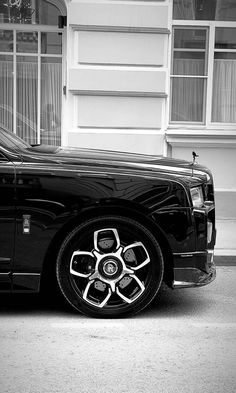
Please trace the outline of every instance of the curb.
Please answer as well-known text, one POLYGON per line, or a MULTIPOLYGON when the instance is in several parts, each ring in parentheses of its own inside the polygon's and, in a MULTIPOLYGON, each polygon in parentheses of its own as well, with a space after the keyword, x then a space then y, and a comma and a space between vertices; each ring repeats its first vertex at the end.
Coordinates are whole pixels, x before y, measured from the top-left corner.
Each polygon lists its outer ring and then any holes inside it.
POLYGON ((216 266, 236 266, 236 255, 214 255, 214 262, 216 266))

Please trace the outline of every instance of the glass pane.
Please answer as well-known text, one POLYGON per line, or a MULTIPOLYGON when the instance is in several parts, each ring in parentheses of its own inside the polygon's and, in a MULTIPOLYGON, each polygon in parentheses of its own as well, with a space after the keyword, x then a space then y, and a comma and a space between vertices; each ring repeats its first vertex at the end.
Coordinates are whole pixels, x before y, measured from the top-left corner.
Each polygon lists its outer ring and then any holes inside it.
POLYGON ((55 32, 51 32, 47 33, 41 33, 41 53, 46 54, 61 54, 62 52, 62 36, 55 32))
POLYGON ((0 51, 3 52, 12 52, 13 50, 13 31, 11 30, 0 30, 0 51))
POLYGON ((2 1, 0 6, 1 22, 4 23, 31 23, 32 18, 32 14, 35 12, 31 6, 32 2, 29 0, 25 0, 23 1, 14 2, 12 1, 2 1))
POLYGON ((0 55, 0 87, 1 85, 0 92, 0 125, 9 131, 13 131, 13 56, 0 55))
POLYGON ((236 28, 216 28, 215 41, 215 48, 224 49, 236 49, 236 28))
POLYGON ((175 51, 174 53, 173 70, 173 74, 176 75, 196 75, 200 76, 205 74, 205 53, 203 52, 182 52, 175 51))
POLYGON ((30 53, 37 53, 38 51, 38 33, 36 32, 17 32, 17 52, 30 53))
POLYGON ((25 56, 17 56, 17 97, 16 120, 16 127, 17 135, 19 136, 31 144, 37 143, 37 95, 38 85, 37 80, 38 76, 37 57, 25 56))
POLYGON ((217 4, 216 5, 215 20, 222 21, 236 21, 236 4, 235 0, 217 0, 216 2, 217 4))
POLYGON ((40 126, 41 132, 41 143, 45 144, 56 145, 60 145, 61 141, 60 137, 61 133, 61 107, 62 85, 62 66, 60 58, 42 58, 41 69, 41 122, 40 126))
MULTIPOLYGON (((5 0, 0 2, 0 23, 10 23, 33 24, 40 24, 53 25, 57 26, 58 22, 58 17, 60 14, 60 12, 56 5, 50 1, 44 0, 32 0, 10 1, 5 0)), ((56 3, 56 1, 53 2, 56 3)))
POLYGON ((53 2, 52 1, 48 2, 45 0, 36 0, 36 5, 37 9, 36 16, 36 23, 49 25, 53 25, 57 26, 58 24, 58 17, 61 13, 55 4, 59 1, 58 0, 53 2))
POLYGON ((214 58, 217 59, 236 59, 236 52, 215 52, 214 58))
MULTIPOLYGON (((213 83, 212 106, 212 121, 214 122, 235 123, 236 121, 236 60, 236 55, 234 52, 234 58, 221 58, 215 57, 214 64, 213 83)), ((223 55, 223 53, 220 54, 223 55)))
POLYGON ((171 117, 171 121, 186 122, 203 122, 204 89, 205 83, 205 79, 195 78, 172 78, 172 94, 171 117))
POLYGON ((199 0, 173 0, 173 19, 196 20, 208 20, 231 21, 236 21, 236 4, 235 0, 205 0, 207 1, 199 0))
POLYGON ((206 45, 206 30, 204 29, 175 29, 174 32, 174 48, 180 48, 199 49, 205 49, 206 45))

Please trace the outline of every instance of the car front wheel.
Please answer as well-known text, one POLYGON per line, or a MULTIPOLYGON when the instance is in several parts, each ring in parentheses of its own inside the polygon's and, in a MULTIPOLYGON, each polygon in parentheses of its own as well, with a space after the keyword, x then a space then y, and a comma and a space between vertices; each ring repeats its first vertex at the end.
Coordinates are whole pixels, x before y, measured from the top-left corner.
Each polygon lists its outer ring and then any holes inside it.
POLYGON ((58 255, 56 269, 57 278, 61 291, 69 303, 80 312, 93 317, 122 317, 135 314, 146 307, 158 292, 163 278, 163 259, 160 246, 150 231, 134 219, 117 216, 105 216, 91 219, 77 226, 67 237, 63 243, 58 255))

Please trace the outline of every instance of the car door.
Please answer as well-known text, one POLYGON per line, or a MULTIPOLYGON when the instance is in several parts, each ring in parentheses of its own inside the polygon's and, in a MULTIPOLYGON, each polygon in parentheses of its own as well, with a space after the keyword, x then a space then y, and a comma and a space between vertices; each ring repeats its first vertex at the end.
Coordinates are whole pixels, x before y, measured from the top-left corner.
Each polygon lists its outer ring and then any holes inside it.
POLYGON ((14 165, 0 149, 0 291, 7 291, 11 290, 11 281, 10 274, 13 265, 14 247, 15 218, 15 170, 14 165))

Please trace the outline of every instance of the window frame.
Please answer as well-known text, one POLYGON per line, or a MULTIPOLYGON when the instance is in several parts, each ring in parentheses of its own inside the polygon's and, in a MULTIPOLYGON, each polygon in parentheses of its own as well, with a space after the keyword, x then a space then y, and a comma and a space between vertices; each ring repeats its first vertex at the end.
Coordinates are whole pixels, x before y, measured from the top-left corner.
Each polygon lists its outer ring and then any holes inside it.
MULTIPOLYGON (((62 66, 61 85, 61 113, 63 113, 64 98, 63 91, 63 87, 65 84, 65 56, 62 54, 66 53, 66 48, 65 41, 66 37, 65 30, 60 28, 56 26, 48 25, 18 24, 11 23, 0 23, 0 30, 9 30, 13 31, 13 50, 10 52, 0 51, 0 55, 8 56, 12 56, 13 62, 13 130, 12 130, 14 134, 17 134, 17 89, 17 74, 16 70, 17 64, 17 58, 21 56, 32 56, 37 58, 37 67, 38 71, 37 80, 37 116, 38 120, 40 119, 41 109, 41 59, 51 57, 60 58, 62 66), (62 37, 62 53, 60 54, 41 53, 41 33, 51 33, 59 33, 62 37), (37 32, 38 35, 37 52, 18 52, 16 47, 17 39, 17 32, 37 32)), ((41 133, 40 120, 37 123, 37 143, 40 144, 41 133)), ((63 126, 61 120, 61 140, 63 133, 63 126)))
POLYGON ((186 121, 177 121, 171 120, 171 115, 172 111, 170 106, 170 124, 191 124, 203 126, 205 124, 206 110, 206 94, 207 90, 208 68, 208 48, 209 34, 207 26, 199 26, 183 25, 185 26, 179 25, 173 25, 172 28, 172 38, 171 61, 170 74, 171 84, 170 82, 171 88, 171 97, 170 104, 172 101, 172 79, 177 78, 198 79, 205 80, 203 88, 204 92, 202 113, 203 121, 199 122, 193 121, 190 122, 186 121), (174 48, 174 31, 179 29, 185 29, 206 30, 206 46, 204 50, 199 50, 197 51, 205 52, 205 62, 204 69, 205 73, 202 75, 194 75, 174 74, 172 73, 174 60, 174 56, 173 56, 175 51, 189 51, 193 52, 197 50, 192 49, 184 49, 174 48))
MULTIPOLYGON (((213 82, 214 60, 214 53, 221 50, 215 48, 215 34, 216 28, 220 27, 227 28, 236 28, 236 22, 228 21, 217 21, 195 20, 182 20, 172 19, 171 56, 171 61, 169 70, 170 74, 170 80, 176 76, 172 74, 173 59, 174 47, 174 36, 173 31, 177 28, 204 28, 208 29, 208 48, 206 48, 207 52, 207 74, 205 75, 206 79, 206 86, 205 101, 203 109, 203 115, 204 121, 203 123, 197 122, 179 122, 171 120, 171 111, 172 91, 171 87, 172 83, 170 83, 170 89, 169 128, 174 128, 178 127, 182 125, 186 128, 205 129, 220 130, 223 128, 229 130, 235 130, 235 123, 214 122, 211 120, 212 114, 212 104, 213 82)), ((230 50, 224 50, 224 52, 230 52, 230 50)))

